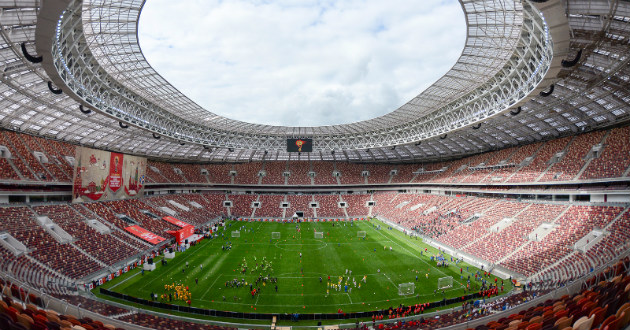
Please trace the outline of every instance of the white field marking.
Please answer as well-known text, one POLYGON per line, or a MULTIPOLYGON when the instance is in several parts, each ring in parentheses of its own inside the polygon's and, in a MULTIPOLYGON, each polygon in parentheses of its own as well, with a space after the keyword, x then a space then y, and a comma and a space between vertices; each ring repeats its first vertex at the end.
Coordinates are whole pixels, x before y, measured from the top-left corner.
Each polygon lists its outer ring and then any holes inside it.
POLYGON ((397 284, 392 281, 391 278, 384 273, 383 274, 396 288, 397 284))
MULTIPOLYGON (((401 248, 407 252, 411 254, 411 256, 412 256, 420 260, 427 265, 433 268, 434 268, 440 273, 445 276, 449 276, 447 274, 440 270, 440 267, 436 267, 431 265, 427 262, 421 258, 416 255, 413 251, 410 251, 406 248, 398 243, 394 241, 393 243, 401 248)), ((454 277, 454 281, 462 286, 464 285, 459 281, 456 281, 454 277)), ((387 237, 379 231, 377 231, 379 234, 385 237, 387 237)))
POLYGON ((352 300, 349 294, 347 292, 346 294, 347 296, 350 301, 350 304, 353 304, 352 300))
POLYGON ((140 274, 142 272, 139 272, 127 278, 116 284, 109 288, 111 289, 109 290, 113 289, 118 286, 122 284, 136 276, 140 274))
MULTIPOLYGON (((411 298, 408 296, 399 296, 386 299, 382 300, 366 301, 357 302, 356 304, 362 303, 376 304, 385 302, 390 303, 394 301, 401 301, 406 300, 411 298)), ((353 305, 356 303, 350 302, 352 303, 337 303, 331 304, 309 305, 307 306, 318 307, 343 306, 353 305)), ((305 304, 296 305, 292 305, 280 304, 271 305, 265 304, 267 305, 256 305, 259 307, 301 307, 305 304)), ((235 302, 223 301, 219 303, 230 305, 251 305, 251 303, 243 303, 235 302)), ((441 297, 441 293, 439 294, 428 293, 426 294, 419 294, 414 296, 418 296, 422 297, 431 296, 441 297)), ((274 296, 297 296, 297 294, 285 294, 273 293, 274 296)), ((347 293, 330 293, 329 296, 342 296, 347 295, 347 293)), ((311 293, 309 294, 305 294, 302 296, 321 296, 321 293, 311 293)))
MULTIPOLYGON (((209 269, 209 274, 213 274, 216 269, 221 265, 228 254, 223 254, 214 264, 210 270, 209 269)), ((216 276, 214 281, 213 282, 206 290, 202 295, 201 297, 202 301, 205 296, 212 288, 215 284, 218 279, 224 275, 220 274, 216 276)))

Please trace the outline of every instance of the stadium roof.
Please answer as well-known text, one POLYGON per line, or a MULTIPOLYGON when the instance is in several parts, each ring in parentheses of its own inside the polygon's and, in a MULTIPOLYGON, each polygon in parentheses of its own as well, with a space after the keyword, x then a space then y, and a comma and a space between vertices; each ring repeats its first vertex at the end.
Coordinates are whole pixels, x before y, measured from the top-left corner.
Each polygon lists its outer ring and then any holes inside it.
POLYGON ((626 1, 566 1, 552 0, 542 3, 503 0, 461 1, 467 25, 467 41, 461 56, 448 73, 430 87, 395 111, 374 119, 349 124, 317 127, 289 127, 262 125, 228 119, 203 109, 177 90, 149 66, 141 52, 137 37, 137 23, 144 1, 123 0, 113 1, 4 1, 0 0, 2 29, 0 103, 0 123, 2 127, 88 146, 153 157, 197 161, 233 161, 298 159, 402 162, 447 158, 568 135, 613 125, 628 120, 630 94, 628 61, 630 28, 630 3, 626 1), (288 154, 285 150, 287 137, 313 137, 314 153, 288 154))

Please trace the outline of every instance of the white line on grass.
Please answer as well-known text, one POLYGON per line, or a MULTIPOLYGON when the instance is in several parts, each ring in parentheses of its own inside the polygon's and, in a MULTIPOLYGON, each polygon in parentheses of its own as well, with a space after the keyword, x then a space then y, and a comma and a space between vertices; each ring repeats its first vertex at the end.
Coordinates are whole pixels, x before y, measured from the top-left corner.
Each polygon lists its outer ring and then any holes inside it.
POLYGON ((109 288, 111 290, 122 284, 131 279, 141 273, 139 272, 125 279, 109 288))
MULTIPOLYGON (((434 268, 439 272, 445 276, 449 276, 441 270, 440 267, 436 267, 430 264, 425 260, 418 256, 417 255, 414 251, 410 251, 405 247, 394 241, 393 243, 400 247, 404 250, 409 253, 414 257, 420 260, 429 266, 434 268)), ((454 281, 462 286, 464 285, 461 282, 454 279, 454 281)), ((377 229, 377 232, 381 235, 385 237, 387 237, 379 231, 377 229)), ((454 286, 453 289, 455 289, 454 286)))
POLYGON ((347 292, 346 294, 350 301, 350 304, 353 304, 352 300, 349 294, 347 292))

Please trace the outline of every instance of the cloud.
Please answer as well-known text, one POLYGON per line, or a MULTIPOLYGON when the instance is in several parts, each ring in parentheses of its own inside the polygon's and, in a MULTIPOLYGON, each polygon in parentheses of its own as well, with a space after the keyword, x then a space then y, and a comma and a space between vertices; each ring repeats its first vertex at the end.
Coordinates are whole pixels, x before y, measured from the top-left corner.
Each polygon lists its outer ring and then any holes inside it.
POLYGON ((241 0, 219 1, 194 0, 178 1, 152 0, 146 2, 140 19, 139 32, 140 45, 149 63, 164 77, 186 95, 206 109, 229 118, 256 123, 293 126, 314 126, 347 123, 373 118, 395 110, 418 94, 448 71, 458 58, 464 46, 466 32, 462 8, 457 0, 387 1, 370 0, 270 1, 241 0))

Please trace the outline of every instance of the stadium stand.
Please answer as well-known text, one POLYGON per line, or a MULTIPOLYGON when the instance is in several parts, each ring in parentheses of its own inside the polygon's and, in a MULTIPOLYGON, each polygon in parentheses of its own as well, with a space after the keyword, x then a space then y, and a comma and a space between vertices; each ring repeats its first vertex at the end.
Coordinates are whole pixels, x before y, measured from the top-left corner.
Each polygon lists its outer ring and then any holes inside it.
POLYGON ((366 180, 362 176, 362 172, 364 169, 364 165, 360 164, 341 162, 336 162, 336 168, 341 174, 340 178, 341 184, 364 184, 366 180))
POLYGON ((235 164, 234 169, 237 174, 235 178, 235 183, 240 184, 258 184, 259 180, 258 174, 262 168, 262 163, 256 162, 251 163, 235 164))
POLYGON ((264 164, 264 171, 266 172, 266 176, 264 176, 262 180, 262 184, 275 185, 285 185, 285 178, 282 174, 287 171, 287 161, 283 161, 271 162, 266 161, 264 164))
POLYGON ((289 164, 289 170, 291 174, 288 180, 288 185, 311 185, 311 178, 307 175, 311 169, 310 162, 308 161, 290 161, 289 164))
MULTIPOLYGON (((319 203, 319 207, 317 210, 317 217, 322 218, 337 218, 345 216, 343 209, 339 208, 339 202, 340 200, 339 195, 332 195, 319 195, 314 197, 315 201, 319 203)), ((351 215, 356 215, 355 213, 351 215)))
MULTIPOLYGON (((28 249, 17 250, 4 240, 0 246, 0 330, 82 330, 197 329, 230 330, 253 328, 280 330, 293 328, 284 324, 227 324, 223 318, 208 324, 139 308, 106 303, 87 290, 175 246, 166 232, 180 229, 162 218, 169 215, 194 225, 198 234, 224 218, 290 218, 299 210, 307 217, 336 219, 376 216, 392 227, 421 237, 428 244, 479 265, 519 285, 505 297, 483 289, 472 300, 456 297, 449 308, 427 314, 419 304, 374 311, 376 320, 342 326, 366 330, 422 329, 513 330, 621 330, 630 326, 630 194, 629 57, 630 5, 628 1, 460 1, 469 31, 462 56, 445 77, 391 114, 355 123, 316 127, 289 127, 240 122, 207 112, 176 90, 144 61, 137 39, 138 18, 144 1, 12 1, 0 3, 2 78, 0 82, 0 202, 0 239, 14 238, 28 249), (73 164, 78 147, 110 150, 147 158, 146 176, 136 181, 145 188, 143 197, 83 203, 75 193, 91 193, 105 185, 107 173, 82 192, 72 189, 84 171, 73 164), (284 152, 284 137, 313 138, 314 152, 284 152), (149 244, 124 230, 133 224, 169 239, 163 244, 149 244), (186 123, 209 129, 206 137, 186 128, 186 123)), ((337 329, 332 321, 321 328, 337 329)))
POLYGON ((333 175, 335 163, 331 162, 314 161, 312 162, 313 170, 316 175, 314 179, 316 185, 336 185, 337 183, 336 179, 331 175, 333 175))

